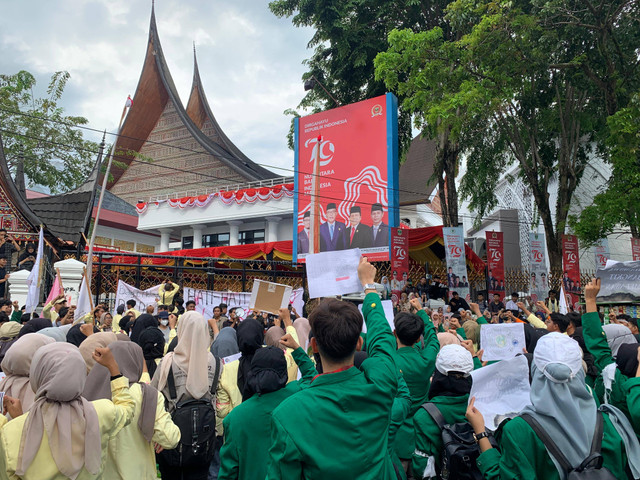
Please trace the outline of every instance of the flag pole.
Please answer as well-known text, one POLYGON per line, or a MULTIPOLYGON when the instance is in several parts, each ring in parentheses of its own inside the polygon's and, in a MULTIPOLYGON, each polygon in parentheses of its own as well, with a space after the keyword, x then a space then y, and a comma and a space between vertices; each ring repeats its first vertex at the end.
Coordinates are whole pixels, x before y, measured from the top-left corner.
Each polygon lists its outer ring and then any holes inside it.
POLYGON ((90 239, 87 260, 87 269, 90 273, 89 277, 85 276, 90 296, 91 294, 91 284, 92 272, 93 254, 95 239, 105 192, 107 186, 114 153, 126 113, 132 102, 129 96, 123 109, 117 132, 116 139, 110 151, 106 169, 104 176, 95 216, 94 223, 90 239))
POLYGON ((320 155, 322 136, 318 136, 316 154, 314 160, 314 164, 313 173, 314 177, 313 182, 313 194, 311 200, 311 212, 310 216, 311 223, 310 228, 309 253, 319 253, 319 233, 320 219, 319 196, 319 187, 320 183, 319 179, 320 161, 320 155))

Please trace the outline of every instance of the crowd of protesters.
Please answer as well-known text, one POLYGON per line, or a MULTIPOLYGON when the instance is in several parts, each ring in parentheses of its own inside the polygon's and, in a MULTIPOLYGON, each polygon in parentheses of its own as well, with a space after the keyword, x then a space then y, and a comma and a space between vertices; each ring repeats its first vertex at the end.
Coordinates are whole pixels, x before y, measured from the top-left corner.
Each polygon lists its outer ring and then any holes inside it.
POLYGON ((275 479, 379 479, 482 478, 493 479, 640 478, 640 370, 637 319, 613 314, 604 323, 595 302, 600 282, 595 279, 585 287, 586 313, 559 314, 555 296, 533 304, 525 298, 479 297, 472 303, 454 293, 445 305, 431 309, 426 300, 446 297, 446 286, 437 278, 413 283, 404 278, 404 295, 391 327, 381 305, 389 279, 382 278, 382 295, 376 287, 376 268, 363 258, 357 271, 365 293, 361 311, 351 302, 332 298, 307 303, 301 317, 294 309, 281 309, 277 315, 218 305, 209 319, 200 314, 194 301, 183 302, 178 285, 169 279, 160 286, 156 304, 142 307, 132 299, 112 312, 103 304, 81 319, 74 318, 74 308, 62 294, 47 304, 38 317, 22 311, 17 302, 3 300, 0 306, 0 361, 4 414, 0 419, 0 478, 49 479, 275 479), (486 367, 479 335, 482 324, 523 322, 531 388, 530 405, 504 419, 495 432, 488 430, 471 394, 473 370, 486 367))

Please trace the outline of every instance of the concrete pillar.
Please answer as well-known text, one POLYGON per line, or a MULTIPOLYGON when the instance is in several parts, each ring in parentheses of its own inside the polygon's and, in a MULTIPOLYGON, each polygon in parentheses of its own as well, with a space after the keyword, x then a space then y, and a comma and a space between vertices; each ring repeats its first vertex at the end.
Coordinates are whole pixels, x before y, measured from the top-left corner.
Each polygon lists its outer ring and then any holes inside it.
POLYGON ((193 248, 195 249, 202 248, 202 241, 203 231, 206 226, 204 225, 195 225, 192 227, 193 231, 193 248))
POLYGON ((65 294, 69 305, 76 305, 80 286, 86 266, 85 264, 74 259, 68 259, 54 263, 54 268, 59 270, 65 294))
POLYGON ((161 235, 160 246, 160 252, 167 252, 169 249, 170 235, 172 231, 172 229, 168 228, 162 228, 160 229, 159 230, 161 235))
POLYGON ((226 222, 230 225, 230 238, 229 245, 231 246, 238 245, 239 235, 239 227, 244 222, 240 221, 230 221, 226 222))
POLYGON ((266 242, 274 242, 278 241, 278 227, 279 223, 282 219, 282 217, 279 217, 271 217, 267 218, 267 231, 266 242))
POLYGON ((12 301, 18 301, 20 307, 26 304, 28 289, 27 280, 31 271, 23 269, 24 270, 15 271, 10 274, 8 281, 9 290, 8 293, 8 297, 12 301))

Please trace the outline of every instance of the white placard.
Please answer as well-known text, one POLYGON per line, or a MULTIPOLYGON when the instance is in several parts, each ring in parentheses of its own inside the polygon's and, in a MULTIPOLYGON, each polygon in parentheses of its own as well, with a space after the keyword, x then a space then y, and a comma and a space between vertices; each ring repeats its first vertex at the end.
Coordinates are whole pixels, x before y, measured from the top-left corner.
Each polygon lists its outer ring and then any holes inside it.
POLYGON ((357 269, 360 261, 361 255, 360 249, 349 249, 351 250, 329 251, 305 256, 306 267, 310 298, 317 298, 329 296, 342 295, 362 291, 362 286, 358 278, 357 269))
POLYGON ((125 305, 128 300, 132 299, 136 301, 135 309, 143 313, 145 313, 147 305, 154 305, 157 309, 156 300, 159 292, 160 284, 145 290, 138 289, 120 280, 119 280, 117 289, 115 306, 117 310, 118 305, 125 305))
MULTIPOLYGON (((395 327, 394 321, 394 317, 393 304, 391 300, 383 300, 381 302, 387 322, 388 322, 392 332, 394 331, 395 327)), ((362 330, 365 334, 367 331, 366 323, 363 322, 363 326, 362 330)), ((358 308, 361 314, 363 310, 363 304, 358 304, 358 308)))
POLYGON ((522 410, 525 406, 530 404, 530 391, 528 362, 524 354, 511 359, 502 361, 473 371, 471 375, 473 379, 473 383, 469 398, 475 397, 475 406, 483 415, 486 427, 494 431, 504 416, 513 417, 522 410))
POLYGON ((518 354, 522 353, 526 345, 524 331, 524 325, 521 323, 505 323, 503 324, 482 324, 480 332, 480 347, 484 350, 483 359, 485 361, 503 360, 513 358, 518 354))

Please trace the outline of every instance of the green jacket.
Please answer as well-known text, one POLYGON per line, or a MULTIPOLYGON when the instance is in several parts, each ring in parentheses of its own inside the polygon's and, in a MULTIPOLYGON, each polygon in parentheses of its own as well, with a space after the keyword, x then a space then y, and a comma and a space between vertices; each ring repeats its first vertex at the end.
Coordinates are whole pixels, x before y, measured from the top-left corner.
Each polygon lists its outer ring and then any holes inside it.
POLYGON ((370 293, 364 298, 363 313, 367 327, 368 358, 362 363, 360 370, 354 367, 317 376, 308 388, 286 399, 272 414, 271 441, 267 479, 362 480, 388 480, 395 479, 394 469, 388 451, 388 435, 391 408, 397 391, 397 371, 393 358, 396 343, 385 316, 377 293, 370 293))
POLYGON ((394 449, 394 443, 398 430, 409 415, 411 411, 412 402, 410 393, 401 373, 398 370, 398 386, 397 395, 393 402, 391 413, 388 440, 388 452, 392 459, 397 474, 401 480, 406 480, 406 475, 403 466, 394 449))
POLYGON ((224 432, 224 444, 221 448, 220 455, 221 466, 218 475, 218 480, 264 480, 267 471, 268 455, 271 439, 271 414, 284 400, 306 387, 317 373, 313 363, 301 347, 291 353, 299 367, 302 377, 299 381, 290 382, 286 387, 274 392, 253 396, 233 409, 223 420, 224 432))
MULTIPOLYGON (((594 357, 595 365, 599 373, 610 364, 615 362, 609 346, 597 312, 591 312, 582 315, 583 337, 588 350, 594 357)), ((627 417, 631 419, 630 410, 627 405, 627 401, 629 394, 629 389, 626 385, 628 378, 616 367, 611 393, 609 396, 609 403, 620 409, 627 417)), ((604 397, 604 387, 601 374, 595 381, 594 389, 598 395, 598 399, 603 403, 604 397)), ((639 428, 635 428, 636 434, 640 432, 639 428)))
MULTIPOLYGON (((543 444, 528 424, 522 418, 518 417, 504 424, 500 441, 501 452, 494 448, 486 451, 477 458, 477 465, 486 480, 511 480, 516 479, 539 480, 561 480, 556 468, 543 444)), ((603 465, 610 470, 614 477, 621 479, 627 478, 625 471, 627 459, 623 442, 606 414, 604 414, 604 433, 602 445, 603 465)))
POLYGON ((418 342, 414 346, 400 348, 395 353, 395 362, 397 367, 402 373, 411 394, 412 406, 410 414, 398 431, 394 447, 396 453, 400 459, 410 459, 414 450, 413 416, 420 406, 428 400, 428 393, 430 385, 430 380, 435 368, 435 361, 440 347, 435 328, 426 312, 420 310, 418 314, 424 322, 423 342, 418 342))
MULTIPOLYGON (((442 451, 443 447, 441 433, 440 429, 431 416, 425 409, 421 408, 415 414, 413 420, 415 435, 415 448, 412 458, 412 469, 416 478, 422 479, 426 472, 430 457, 434 458, 436 471, 440 470, 442 451)), ((465 415, 469 399, 469 395, 461 396, 439 396, 431 399, 431 403, 435 404, 442 414, 447 424, 452 424, 466 422, 465 415)))

